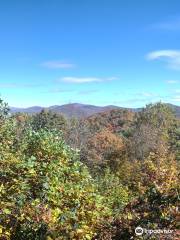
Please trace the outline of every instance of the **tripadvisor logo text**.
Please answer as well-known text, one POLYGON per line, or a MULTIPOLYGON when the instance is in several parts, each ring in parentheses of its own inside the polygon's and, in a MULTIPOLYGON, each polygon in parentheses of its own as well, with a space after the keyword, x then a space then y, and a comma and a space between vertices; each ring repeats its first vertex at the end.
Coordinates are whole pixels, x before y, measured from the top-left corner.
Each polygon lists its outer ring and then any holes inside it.
POLYGON ((149 234, 147 235, 156 234, 172 234, 173 232, 173 230, 167 229, 149 229, 143 228, 139 226, 135 228, 135 233, 138 237, 139 236, 143 234, 149 234))

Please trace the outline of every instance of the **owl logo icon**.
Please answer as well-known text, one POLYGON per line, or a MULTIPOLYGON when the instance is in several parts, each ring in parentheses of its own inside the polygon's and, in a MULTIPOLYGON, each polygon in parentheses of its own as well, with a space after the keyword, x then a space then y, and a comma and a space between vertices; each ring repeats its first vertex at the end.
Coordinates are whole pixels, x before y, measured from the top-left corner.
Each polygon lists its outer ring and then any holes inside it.
POLYGON ((143 234, 143 228, 139 227, 136 227, 135 232, 136 235, 139 236, 143 234))

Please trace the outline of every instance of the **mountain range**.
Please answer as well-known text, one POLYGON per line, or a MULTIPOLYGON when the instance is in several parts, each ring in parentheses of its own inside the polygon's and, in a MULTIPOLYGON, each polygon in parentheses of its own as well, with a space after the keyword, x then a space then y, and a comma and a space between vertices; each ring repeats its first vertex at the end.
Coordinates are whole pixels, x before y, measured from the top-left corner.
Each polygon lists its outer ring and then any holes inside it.
MULTIPOLYGON (((44 108, 45 107, 38 106, 34 106, 26 108, 22 108, 10 107, 10 112, 12 113, 16 113, 20 112, 23 113, 27 113, 32 114, 41 112, 43 109, 52 111, 53 112, 65 115, 67 117, 73 117, 82 118, 90 116, 94 114, 104 112, 115 109, 128 109, 128 110, 136 112, 141 110, 141 108, 125 108, 112 105, 104 106, 97 106, 84 104, 76 103, 69 103, 71 104, 60 105, 56 105, 44 108)), ((180 118, 180 106, 172 105, 173 104, 168 104, 174 111, 176 115, 176 116, 180 118)))

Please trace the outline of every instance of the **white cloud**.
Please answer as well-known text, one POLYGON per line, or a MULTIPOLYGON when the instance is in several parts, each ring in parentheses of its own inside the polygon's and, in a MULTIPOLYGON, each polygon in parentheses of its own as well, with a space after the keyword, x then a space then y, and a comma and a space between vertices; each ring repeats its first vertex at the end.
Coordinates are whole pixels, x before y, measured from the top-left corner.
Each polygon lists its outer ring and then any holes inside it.
POLYGON ((40 65, 42 66, 50 69, 61 69, 74 68, 75 66, 74 64, 70 63, 68 63, 60 61, 46 61, 48 62, 44 62, 40 65))
POLYGON ((147 59, 150 60, 155 60, 159 59, 164 61, 167 62, 168 66, 169 67, 176 70, 180 70, 180 51, 178 50, 158 50, 160 51, 155 51, 151 52, 147 55, 147 59))
POLYGON ((54 89, 50 89, 46 92, 49 93, 63 93, 72 92, 75 90, 69 89, 64 89, 56 88, 52 88, 54 89))
POLYGON ((84 83, 101 82, 110 81, 118 79, 119 78, 113 77, 105 78, 89 77, 64 77, 59 80, 67 83, 75 83, 79 84, 84 83))
POLYGON ((73 83, 82 83, 97 82, 102 82, 102 79, 98 78, 88 77, 85 78, 81 77, 82 78, 74 77, 66 77, 62 78, 63 83, 64 82, 73 83))
POLYGON ((18 87, 18 84, 14 83, 0 83, 0 88, 14 88, 18 87))
POLYGON ((83 90, 78 92, 79 95, 88 95, 99 92, 99 90, 95 89, 86 89, 88 90, 83 90))
POLYGON ((110 77, 106 79, 109 81, 118 80, 118 77, 110 77))
POLYGON ((138 94, 141 96, 148 97, 156 97, 158 95, 151 92, 143 92, 138 94))
POLYGON ((180 95, 176 96, 171 100, 175 102, 180 102, 180 95))
POLYGON ((12 88, 32 88, 41 87, 41 84, 37 84, 25 83, 18 83, 13 82, 9 83, 0 83, 0 88, 7 88, 5 89, 12 88))
POLYGON ((169 84, 175 84, 179 82, 178 80, 167 80, 166 82, 169 84))

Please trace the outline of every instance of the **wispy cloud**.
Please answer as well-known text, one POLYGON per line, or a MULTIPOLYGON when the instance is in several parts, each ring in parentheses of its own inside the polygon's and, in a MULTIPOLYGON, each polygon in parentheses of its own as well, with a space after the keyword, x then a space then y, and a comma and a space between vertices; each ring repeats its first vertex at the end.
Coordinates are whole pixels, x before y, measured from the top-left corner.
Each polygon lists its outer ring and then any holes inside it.
POLYGON ((56 88, 52 88, 54 89, 50 89, 46 92, 49 93, 65 93, 71 92, 75 91, 71 89, 66 89, 56 88))
POLYGON ((92 77, 64 77, 58 80, 61 81, 68 83, 74 83, 79 84, 86 83, 101 82, 105 82, 119 79, 115 77, 104 78, 92 77))
POLYGON ((151 92, 140 92, 142 93, 138 93, 137 95, 145 97, 157 97, 158 95, 151 92))
POLYGON ((89 77, 80 77, 82 78, 74 77, 65 77, 61 79, 63 82, 72 83, 83 83, 98 82, 102 82, 102 79, 101 78, 89 77))
POLYGON ((75 64, 65 62, 61 61, 48 61, 41 63, 41 66, 51 69, 63 69, 74 68, 75 66, 75 64))
POLYGON ((152 99, 142 98, 130 98, 125 100, 119 101, 114 101, 113 104, 130 104, 139 103, 143 103, 152 102, 152 99))
POLYGON ((180 89, 177 89, 173 91, 176 93, 180 93, 180 89))
POLYGON ((143 92, 139 92, 133 93, 134 94, 128 96, 127 99, 118 101, 113 103, 116 104, 136 104, 136 103, 140 104, 144 103, 145 104, 156 102, 162 101, 166 101, 166 99, 170 96, 165 95, 161 95, 157 93, 145 91, 141 91, 143 92))
POLYGON ((171 84, 175 84, 180 82, 177 80, 167 80, 166 83, 171 84))
POLYGON ((178 96, 174 96, 172 99, 173 102, 180 102, 180 95, 176 95, 178 96))
POLYGON ((11 82, 13 83, 0 83, 0 88, 30 88, 41 87, 42 85, 41 84, 37 84, 23 83, 15 83, 11 82))
POLYGON ((153 25, 153 28, 160 30, 159 29, 161 30, 174 31, 180 30, 180 17, 176 17, 176 18, 171 19, 168 21, 160 22, 153 25))
POLYGON ((180 51, 178 50, 158 50, 160 51, 155 51, 151 52, 148 54, 147 55, 147 59, 150 60, 160 60, 158 59, 165 61, 167 63, 168 67, 172 68, 170 69, 180 70, 180 51))
POLYGON ((99 92, 99 90, 95 89, 91 89, 93 90, 83 90, 78 92, 79 95, 88 95, 99 92))
POLYGON ((0 88, 14 88, 18 87, 17 84, 13 83, 0 83, 0 88))

